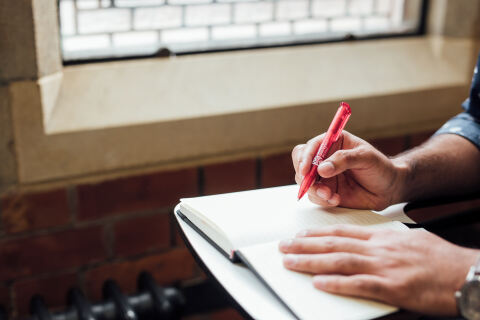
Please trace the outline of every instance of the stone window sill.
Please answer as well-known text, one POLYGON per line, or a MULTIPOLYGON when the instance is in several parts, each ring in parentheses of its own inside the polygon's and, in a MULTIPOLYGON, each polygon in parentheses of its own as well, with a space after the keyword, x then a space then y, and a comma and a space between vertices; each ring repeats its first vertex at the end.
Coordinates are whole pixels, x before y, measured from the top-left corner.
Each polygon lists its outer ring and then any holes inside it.
POLYGON ((353 114, 347 130, 364 137, 383 137, 432 130, 460 110, 460 104, 467 94, 475 55, 475 42, 470 39, 416 37, 409 38, 355 42, 188 56, 165 59, 137 60, 65 67, 63 72, 34 81, 15 82, 9 87, 13 113, 20 183, 34 183, 76 177, 86 177, 102 172, 169 168, 282 151, 325 130, 340 100, 351 102, 353 114))

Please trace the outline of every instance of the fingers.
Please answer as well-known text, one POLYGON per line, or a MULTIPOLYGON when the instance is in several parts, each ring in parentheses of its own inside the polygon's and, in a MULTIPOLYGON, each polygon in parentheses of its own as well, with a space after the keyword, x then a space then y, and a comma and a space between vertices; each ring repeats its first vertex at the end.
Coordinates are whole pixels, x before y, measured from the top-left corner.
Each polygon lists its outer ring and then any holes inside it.
POLYGON ((337 294, 352 296, 384 301, 390 296, 387 285, 385 283, 384 279, 377 276, 369 275, 356 275, 350 276, 328 275, 319 275, 313 277, 313 284, 315 288, 332 293, 337 294))
POLYGON ((297 145, 292 151, 292 161, 294 165, 296 173, 302 178, 307 174, 311 166, 312 161, 320 145, 322 140, 323 140, 324 134, 311 139, 305 144, 297 145))
POLYGON ((332 192, 330 188, 322 184, 315 184, 309 189, 308 194, 309 200, 314 203, 327 207, 338 206, 341 200, 338 194, 332 192))
MULTIPOLYGON (((329 178, 337 175, 349 169, 359 169, 371 167, 377 163, 379 159, 379 154, 375 152, 374 148, 368 147, 369 145, 365 143, 363 144, 353 140, 356 138, 347 132, 343 132, 342 137, 330 150, 331 155, 319 165, 317 171, 320 176, 324 178, 329 178)), ((311 163, 325 135, 325 133, 310 140, 305 144, 297 145, 292 152, 292 159, 296 172, 299 177, 295 180, 302 180, 307 173, 311 166, 311 163)))
POLYGON ((334 253, 316 254, 288 254, 284 256, 283 261, 284 265, 287 269, 315 274, 341 274, 346 275, 364 273, 369 273, 369 271, 373 270, 375 265, 374 263, 375 259, 371 257, 359 254, 339 252, 334 253))
POLYGON ((364 240, 362 240, 351 238, 345 238, 339 237, 328 236, 324 237, 317 237, 313 238, 311 237, 297 238, 284 240, 279 243, 279 250, 284 253, 307 254, 332 253, 333 252, 343 252, 367 254, 369 250, 364 240))
POLYGON ((371 167, 377 163, 379 159, 373 149, 359 147, 348 150, 339 150, 337 151, 319 165, 317 171, 320 176, 324 178, 329 178, 337 175, 349 169, 366 169, 371 167))
MULTIPOLYGON (((299 169, 300 157, 302 153, 304 148, 305 148, 305 144, 301 144, 296 146, 295 146, 293 150, 292 151, 292 161, 296 174, 296 181, 298 175, 300 178, 299 169)), ((303 178, 303 175, 300 180, 300 182, 303 178)), ((299 183, 298 180, 297 183, 299 183)))
POLYGON ((368 240, 374 235, 375 231, 367 228, 358 226, 350 225, 344 225, 339 224, 335 225, 327 226, 319 228, 305 230, 298 233, 296 237, 319 237, 328 236, 343 237, 354 238, 364 240, 368 240))

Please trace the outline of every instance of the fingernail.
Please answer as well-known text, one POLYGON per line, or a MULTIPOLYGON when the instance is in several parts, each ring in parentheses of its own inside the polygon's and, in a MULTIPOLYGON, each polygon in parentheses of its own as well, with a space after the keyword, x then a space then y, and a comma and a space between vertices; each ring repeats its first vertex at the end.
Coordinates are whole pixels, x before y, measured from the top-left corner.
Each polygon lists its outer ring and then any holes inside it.
POLYGON ((327 195, 325 192, 319 189, 316 191, 316 192, 319 197, 323 199, 326 199, 327 195))
POLYGON ((337 205, 337 203, 336 199, 330 198, 332 199, 327 200, 327 202, 331 205, 337 205))
POLYGON ((334 166, 332 162, 328 161, 324 161, 318 166, 318 170, 322 171, 322 172, 327 174, 333 172, 334 170, 334 166))
POLYGON ((290 239, 286 240, 284 240, 280 241, 279 246, 282 249, 287 249, 291 246, 292 242, 292 240, 290 239))
POLYGON ((301 162, 300 160, 299 166, 299 170, 300 172, 303 171, 304 163, 303 159, 301 162))
POLYGON ((335 206, 339 204, 339 198, 338 194, 333 194, 331 198, 327 201, 330 205, 334 205, 335 206))
POLYGON ((285 265, 289 267, 292 267, 296 265, 298 261, 298 258, 294 255, 289 254, 285 256, 283 260, 285 265))

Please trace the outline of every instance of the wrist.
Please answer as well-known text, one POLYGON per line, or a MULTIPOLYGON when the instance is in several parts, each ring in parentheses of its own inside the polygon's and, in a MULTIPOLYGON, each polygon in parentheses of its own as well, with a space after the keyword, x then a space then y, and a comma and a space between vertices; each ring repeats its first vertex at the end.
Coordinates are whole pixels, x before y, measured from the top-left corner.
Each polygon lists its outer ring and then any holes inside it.
POLYGON ((405 202, 410 200, 408 188, 406 186, 410 184, 412 173, 412 169, 408 161, 402 158, 393 158, 392 161, 395 173, 395 177, 393 182, 394 190, 392 197, 392 204, 398 203, 405 202))
POLYGON ((466 260, 470 260, 470 264, 466 264, 469 268, 468 273, 465 277, 465 272, 460 272, 461 276, 463 273, 463 282, 460 278, 461 283, 456 284, 455 298, 456 306, 456 311, 458 312, 467 319, 480 319, 480 257, 478 251, 474 250, 466 260))

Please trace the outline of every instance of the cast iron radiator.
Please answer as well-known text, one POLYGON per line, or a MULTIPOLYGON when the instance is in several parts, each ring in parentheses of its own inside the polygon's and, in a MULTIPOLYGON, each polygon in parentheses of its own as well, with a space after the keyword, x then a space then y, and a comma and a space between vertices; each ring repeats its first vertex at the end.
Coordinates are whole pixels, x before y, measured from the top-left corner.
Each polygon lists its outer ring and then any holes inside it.
MULTIPOLYGON (((116 282, 108 279, 103 286, 103 301, 92 305, 78 288, 73 288, 68 291, 67 296, 68 307, 64 311, 50 313, 42 297, 38 295, 32 297, 30 302, 31 320, 122 320, 179 319, 183 316, 208 312, 232 306, 231 298, 215 283, 206 281, 196 285, 181 287, 159 287, 151 275, 147 272, 141 272, 138 277, 138 290, 137 294, 127 295, 123 294, 116 282)), ((0 320, 8 319, 5 313, 0 312, 0 320)))

